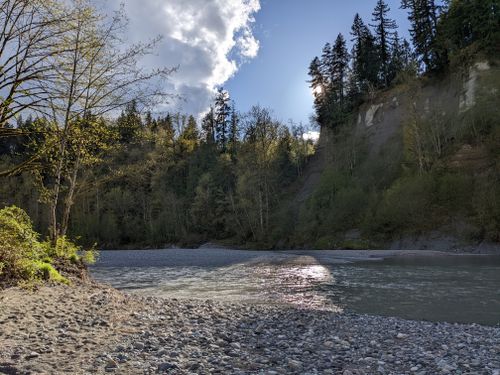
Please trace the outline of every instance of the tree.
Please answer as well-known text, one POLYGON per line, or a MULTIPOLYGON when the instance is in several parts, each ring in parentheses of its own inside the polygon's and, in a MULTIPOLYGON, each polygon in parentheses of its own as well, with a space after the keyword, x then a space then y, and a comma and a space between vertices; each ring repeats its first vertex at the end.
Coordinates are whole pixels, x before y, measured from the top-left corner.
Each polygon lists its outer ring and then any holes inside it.
POLYGON ((437 32, 439 14, 438 13, 439 10, 435 3, 435 0, 402 0, 402 8, 407 9, 409 13, 408 18, 411 24, 410 32, 416 52, 421 59, 427 71, 435 70, 440 68, 440 57, 435 47, 435 40, 437 32))
POLYGON ((216 142, 222 152, 225 153, 227 149, 229 135, 230 109, 230 100, 229 93, 221 87, 218 90, 215 100, 215 118, 216 138, 216 142))
POLYGON ((332 90, 335 94, 335 98, 343 105, 345 93, 345 89, 346 79, 348 71, 349 59, 349 54, 346 46, 346 42, 341 32, 337 37, 333 49, 332 72, 331 76, 332 78, 331 87, 332 85, 332 90))
POLYGON ((276 188, 273 177, 273 163, 276 157, 279 143, 279 134, 280 124, 272 119, 270 111, 255 105, 245 117, 244 130, 245 147, 242 151, 240 158, 240 171, 238 175, 237 192, 239 199, 239 206, 242 212, 243 221, 254 240, 262 240, 267 232, 270 224, 270 217, 273 199, 276 195, 276 188))
POLYGON ((333 67, 333 51, 332 47, 330 43, 326 43, 323 48, 320 63, 320 72, 324 78, 324 82, 328 87, 330 84, 332 79, 333 67))
POLYGON ((384 0, 377 0, 376 6, 372 14, 373 16, 372 20, 374 24, 370 25, 375 28, 375 40, 378 51, 379 65, 380 63, 379 74, 379 78, 386 88, 390 83, 389 76, 389 68, 391 57, 391 44, 394 40, 394 33, 391 31, 397 29, 396 22, 388 17, 388 13, 390 12, 390 7, 386 4, 384 0))
POLYGON ((54 188, 53 183, 53 177, 58 170, 59 165, 63 166, 61 173, 61 179, 64 183, 64 194, 59 205, 58 236, 66 236, 69 224, 70 213, 74 203, 74 199, 77 192, 78 180, 82 171, 90 171, 92 167, 102 162, 103 155, 110 149, 113 143, 113 133, 103 119, 90 115, 84 118, 74 120, 67 134, 67 144, 63 154, 59 154, 60 137, 61 129, 54 124, 44 119, 38 119, 34 122, 33 127, 43 133, 45 137, 34 140, 38 145, 32 143, 30 147, 39 150, 39 163, 37 168, 34 172, 37 177, 37 183, 43 203, 48 203, 51 210, 52 210, 54 188))
POLYGON ((202 122, 202 130, 205 138, 205 142, 208 144, 214 144, 215 142, 216 124, 214 108, 210 106, 210 108, 206 115, 203 117, 202 122))
POLYGON ((353 76, 356 80, 356 84, 359 88, 359 92, 364 93, 375 87, 378 82, 378 66, 379 68, 378 56, 375 39, 374 37, 359 15, 360 14, 356 14, 351 29, 352 41, 354 42, 352 52, 353 61, 352 64, 353 76))
POLYGON ((236 162, 238 144, 239 140, 239 128, 240 118, 238 113, 236 109, 235 103, 236 102, 232 101, 231 106, 230 124, 229 139, 229 151, 233 162, 236 162))
POLYGON ((417 73, 417 62, 415 58, 409 42, 405 39, 401 42, 397 33, 397 31, 394 35, 394 40, 391 46, 391 57, 389 66, 388 71, 388 76, 389 82, 393 81, 399 73, 405 72, 410 74, 415 77, 417 73))
POLYGON ((73 27, 71 22, 75 16, 70 9, 66 9, 51 1, 27 0, 0 0, 0 64, 1 68, 0 77, 0 90, 2 94, 0 104, 0 129, 4 130, 8 122, 27 110, 43 114, 47 114, 47 98, 48 94, 39 83, 43 81, 53 81, 57 67, 54 63, 54 57, 67 51, 67 47, 61 43, 63 36, 71 31, 73 27))
POLYGON ((143 126, 142 120, 140 114, 138 110, 136 101, 132 101, 132 102, 126 105, 125 110, 121 114, 116 121, 116 125, 121 144, 129 144, 135 142, 137 139, 143 126))
POLYGON ((180 135, 178 139, 178 144, 180 148, 181 154, 188 153, 188 154, 193 152, 197 146, 199 137, 198 132, 196 120, 193 116, 189 116, 187 124, 184 128, 180 135))
MULTIPOLYGON (((45 90, 45 83, 54 81, 58 66, 54 62, 55 56, 67 52, 67 47, 62 42, 63 36, 71 31, 73 27, 74 12, 53 1, 29 0, 0 0, 0 7, 0 138, 5 138, 21 136, 26 137, 33 135, 17 127, 8 126, 13 121, 24 112, 35 113, 39 115, 45 115, 49 113, 48 102, 49 93, 45 90)), ((30 156, 8 170, 0 172, 0 176, 13 175, 32 168, 38 156, 35 151, 30 156)))
POLYGON ((170 96, 153 84, 153 80, 160 82, 173 72, 173 69, 162 68, 149 71, 138 67, 138 61, 152 52, 159 39, 146 43, 139 43, 123 51, 121 37, 127 26, 127 22, 123 9, 110 20, 98 13, 88 0, 79 0, 71 3, 71 20, 69 30, 64 32, 61 43, 65 48, 64 52, 51 57, 52 65, 57 67, 53 80, 39 82, 48 94, 47 99, 52 116, 52 120, 60 128, 57 154, 50 200, 50 232, 53 242, 66 230, 60 226, 58 218, 58 206, 61 200, 61 192, 65 182, 63 175, 68 160, 67 155, 73 125, 83 118, 98 117, 131 103, 141 104, 145 106, 167 100, 170 96))
POLYGON ((311 78, 309 82, 314 98, 314 103, 317 114, 322 104, 327 85, 326 80, 322 72, 321 63, 320 59, 316 56, 312 61, 309 67, 309 75, 311 78))
POLYGON ((438 36, 440 47, 448 50, 451 55, 456 54, 465 48, 474 45, 480 50, 484 51, 488 54, 494 56, 498 55, 500 42, 500 5, 498 0, 479 0, 475 1, 467 0, 455 0, 450 3, 448 11, 443 14, 441 22, 439 26, 440 35, 438 36))

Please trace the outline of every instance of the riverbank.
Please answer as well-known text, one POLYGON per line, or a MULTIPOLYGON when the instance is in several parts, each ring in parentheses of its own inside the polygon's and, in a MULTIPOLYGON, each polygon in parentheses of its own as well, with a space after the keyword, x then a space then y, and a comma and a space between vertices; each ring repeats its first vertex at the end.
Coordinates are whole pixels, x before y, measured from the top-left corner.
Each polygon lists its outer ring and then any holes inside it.
POLYGON ((102 285, 87 283, 73 287, 59 286, 43 286, 33 293, 15 287, 0 291, 0 374, 97 374, 101 373, 136 374, 168 373, 173 374, 316 374, 453 374, 457 373, 500 374, 500 327, 410 321, 402 319, 308 310, 285 307, 153 298, 127 295, 102 285))
POLYGON ((386 244, 383 248, 363 249, 314 249, 314 247, 298 248, 279 248, 259 247, 259 245, 254 243, 245 245, 234 243, 225 243, 209 242, 201 244, 197 243, 183 244, 166 244, 160 247, 148 246, 137 244, 122 245, 117 248, 106 246, 101 249, 107 251, 128 250, 159 250, 172 249, 176 250, 181 249, 195 250, 202 249, 218 249, 250 251, 274 251, 278 252, 299 251, 308 251, 331 252, 358 254, 383 254, 386 256, 413 254, 428 255, 457 254, 472 255, 500 255, 500 243, 488 242, 483 242, 475 244, 464 244, 457 239, 444 236, 439 237, 437 235, 433 238, 422 237, 414 238, 409 237, 398 239, 386 244))

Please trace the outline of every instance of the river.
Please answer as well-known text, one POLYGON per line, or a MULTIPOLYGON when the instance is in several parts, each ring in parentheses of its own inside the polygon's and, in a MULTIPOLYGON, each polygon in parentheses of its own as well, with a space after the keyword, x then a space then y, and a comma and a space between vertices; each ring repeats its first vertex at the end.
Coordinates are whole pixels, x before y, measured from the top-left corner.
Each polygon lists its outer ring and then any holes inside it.
POLYGON ((339 311, 345 310, 362 313, 386 316, 397 316, 407 319, 500 325, 500 256, 468 256, 464 255, 391 257, 384 259, 346 252, 340 253, 333 251, 249 251, 218 249, 170 249, 166 250, 146 250, 102 251, 98 261, 91 269, 92 275, 99 281, 108 283, 117 288, 142 294, 172 298, 205 299, 254 303, 294 305, 300 308, 339 311))

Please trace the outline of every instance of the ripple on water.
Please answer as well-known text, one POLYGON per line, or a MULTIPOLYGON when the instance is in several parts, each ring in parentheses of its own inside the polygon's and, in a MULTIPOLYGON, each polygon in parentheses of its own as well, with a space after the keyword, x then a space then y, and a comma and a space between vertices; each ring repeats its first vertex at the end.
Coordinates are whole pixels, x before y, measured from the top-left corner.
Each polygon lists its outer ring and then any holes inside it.
POLYGON ((268 258, 261 253, 249 261, 219 266, 201 266, 176 264, 170 267, 165 259, 162 266, 142 265, 137 267, 123 266, 114 267, 108 258, 106 267, 93 267, 92 272, 98 280, 109 283, 115 287, 149 295, 179 298, 192 298, 247 302, 263 304, 290 304, 301 308, 340 311, 346 308, 361 313, 400 316, 405 318, 480 323, 494 325, 500 324, 500 258, 494 258, 494 261, 468 265, 461 260, 458 264, 439 261, 437 265, 430 260, 426 263, 420 260, 413 263, 409 260, 350 264, 318 263, 304 256, 283 262, 274 253, 268 258))

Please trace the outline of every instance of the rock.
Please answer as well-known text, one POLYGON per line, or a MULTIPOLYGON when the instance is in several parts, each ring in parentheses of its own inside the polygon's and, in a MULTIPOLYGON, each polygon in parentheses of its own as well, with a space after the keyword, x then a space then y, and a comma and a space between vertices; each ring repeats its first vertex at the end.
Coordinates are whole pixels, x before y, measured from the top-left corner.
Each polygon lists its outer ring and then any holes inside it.
POLYGON ((334 343, 331 341, 325 341, 323 344, 324 347, 330 349, 334 347, 334 343))
POLYGON ((37 358, 41 355, 40 354, 34 351, 33 351, 31 352, 29 353, 31 354, 26 355, 25 359, 29 360, 32 359, 37 358))
MULTIPOLYGON (((282 306, 256 305, 237 303, 204 302, 146 298, 129 295, 122 302, 114 300, 113 292, 92 291, 91 304, 78 305, 72 298, 79 293, 77 288, 72 288, 62 301, 61 313, 51 321, 44 317, 47 312, 42 302, 34 309, 26 309, 40 316, 23 318, 23 327, 16 327, 16 322, 10 321, 1 326, 0 339, 1 352, 0 371, 11 361, 16 373, 50 373, 53 365, 54 372, 81 373, 151 374, 156 373, 179 374, 311 374, 387 375, 393 374, 433 375, 461 373, 499 375, 500 328, 487 326, 409 321, 395 318, 291 308, 282 306), (123 320, 111 318, 115 313, 132 318, 123 320), (106 321, 113 322, 109 327, 91 323, 106 321), (102 301, 100 308, 94 305, 93 300, 102 301), (78 333, 71 333, 71 327, 77 327, 78 333), (31 350, 35 353, 32 360, 28 360, 31 350)), ((0 320, 13 313, 9 310, 3 314, 0 310, 0 320)))
POLYGON ((447 374, 452 372, 456 370, 457 369, 456 365, 448 363, 448 362, 443 359, 437 363, 437 365, 438 369, 443 373, 447 374))
POLYGON ((123 363, 129 360, 129 357, 125 354, 121 353, 116 356, 117 360, 121 363, 123 363))
POLYGON ((112 358, 109 356, 108 355, 105 366, 105 371, 108 372, 112 372, 118 369, 119 367, 118 363, 112 358))
POLYGON ((290 359, 287 362, 288 367, 295 371, 297 371, 301 370, 303 366, 302 363, 302 362, 296 360, 290 359))
POLYGON ((159 349, 161 350, 157 351, 156 356, 158 357, 162 357, 168 354, 168 350, 164 349, 159 349))
POLYGON ((14 364, 6 363, 0 363, 0 373, 3 374, 11 374, 15 375, 20 373, 16 367, 15 368, 14 364))
POLYGON ((145 344, 142 342, 138 341, 133 343, 133 348, 137 349, 138 350, 143 350, 145 348, 145 344))
POLYGON ((163 362, 165 363, 161 363, 158 365, 157 372, 160 373, 166 372, 170 370, 178 369, 178 366, 175 364, 168 362, 163 362))
POLYGON ((237 342, 232 342, 230 345, 232 348, 240 350, 238 349, 241 349, 241 345, 237 342))

